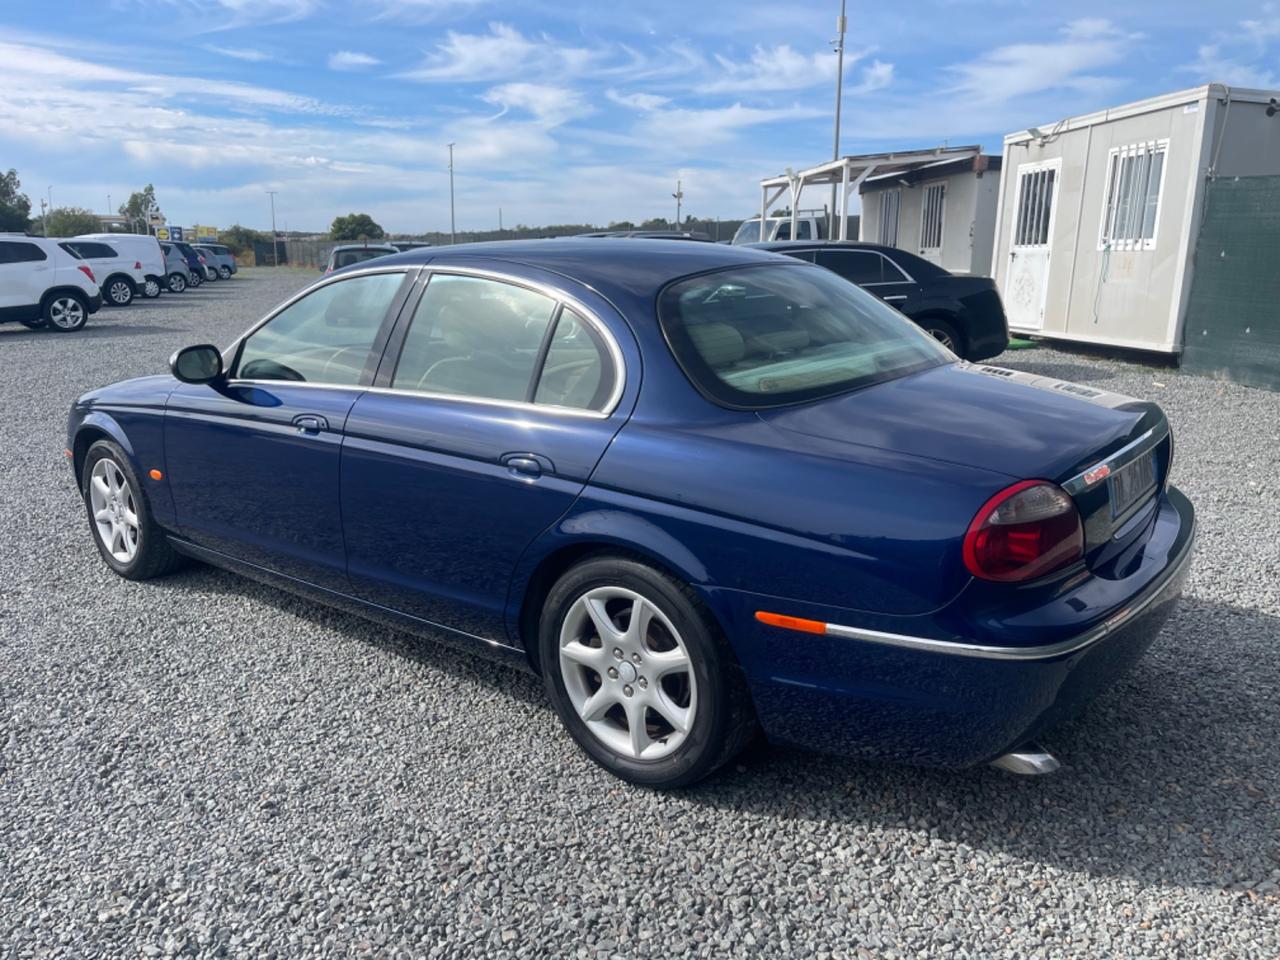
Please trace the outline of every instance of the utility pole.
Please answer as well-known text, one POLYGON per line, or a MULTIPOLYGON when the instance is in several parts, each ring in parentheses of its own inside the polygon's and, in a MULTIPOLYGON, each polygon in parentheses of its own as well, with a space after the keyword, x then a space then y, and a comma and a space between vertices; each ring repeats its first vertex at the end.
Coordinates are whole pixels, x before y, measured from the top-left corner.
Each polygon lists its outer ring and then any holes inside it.
POLYGON ((448 144, 449 154, 449 176, 450 198, 450 241, 451 245, 456 243, 455 205, 454 198, 454 172, 453 149, 457 142, 451 142, 448 144))
POLYGON ((41 214, 41 219, 44 237, 48 238, 48 226, 47 222, 49 209, 44 198, 40 198, 41 214))
POLYGON ((276 231, 276 225, 274 205, 274 198, 278 191, 265 191, 270 198, 272 233, 272 255, 273 267, 278 267, 278 239, 276 231))
MULTIPOLYGON (((844 40, 847 26, 846 11, 846 0, 841 0, 840 13, 837 22, 837 37, 834 43, 837 56, 836 96, 835 105, 833 148, 832 160, 838 160, 840 155, 840 126, 841 122, 844 40)), ((831 199, 828 229, 829 238, 833 238, 837 235, 836 226, 836 217, 843 214, 843 210, 837 212, 837 186, 833 180, 831 187, 831 199)))
POLYGON ((500 206, 498 209, 498 223, 499 239, 503 238, 502 237, 503 229, 503 224, 502 209, 500 206))
POLYGON ((677 230, 681 230, 681 203, 684 195, 681 186, 681 181, 677 179, 677 191, 671 195, 676 201, 676 218, 675 225, 677 230))

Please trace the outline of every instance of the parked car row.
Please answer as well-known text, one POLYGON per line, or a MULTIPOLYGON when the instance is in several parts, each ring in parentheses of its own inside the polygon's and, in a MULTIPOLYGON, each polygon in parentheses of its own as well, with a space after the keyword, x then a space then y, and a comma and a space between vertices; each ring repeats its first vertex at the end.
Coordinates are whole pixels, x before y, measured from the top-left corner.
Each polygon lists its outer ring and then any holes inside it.
POLYGON ((0 235, 0 322, 13 321, 58 332, 73 332, 82 328, 89 317, 104 305, 119 307, 128 306, 136 297, 157 298, 164 292, 180 293, 203 282, 229 278, 238 270, 229 248, 216 244, 161 243, 153 236, 103 233, 66 238, 29 237, 21 234, 0 235))

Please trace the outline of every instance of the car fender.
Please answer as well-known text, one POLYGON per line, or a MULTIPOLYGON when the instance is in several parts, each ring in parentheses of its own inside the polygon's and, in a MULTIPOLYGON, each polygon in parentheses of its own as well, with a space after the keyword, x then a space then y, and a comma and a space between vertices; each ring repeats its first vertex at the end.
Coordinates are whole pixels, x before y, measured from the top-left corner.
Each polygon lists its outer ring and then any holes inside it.
POLYGON ((966 310, 963 305, 958 299, 942 296, 930 296, 916 299, 904 305, 903 313, 912 318, 929 313, 945 313, 956 316, 962 316, 966 310))
POLYGON ((79 485, 84 456, 95 436, 104 436, 120 446, 128 458, 135 475, 144 486, 155 519, 163 526, 171 526, 176 515, 167 477, 157 481, 149 476, 152 468, 168 473, 163 456, 163 410, 123 407, 114 410, 77 407, 72 410, 68 441, 72 454, 75 483, 79 485))

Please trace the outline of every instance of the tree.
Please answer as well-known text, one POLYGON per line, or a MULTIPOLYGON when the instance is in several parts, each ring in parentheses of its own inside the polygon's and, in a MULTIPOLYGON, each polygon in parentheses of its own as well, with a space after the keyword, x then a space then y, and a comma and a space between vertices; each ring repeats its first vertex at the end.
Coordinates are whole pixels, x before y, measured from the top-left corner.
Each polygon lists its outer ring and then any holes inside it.
POLYGON ((671 226, 665 218, 651 218, 640 223, 640 229, 645 230, 668 230, 671 226))
POLYGON ((29 197, 19 192, 21 186, 16 169, 10 169, 0 177, 0 232, 23 232, 27 230, 30 217, 31 203, 29 197))
POLYGON ((219 243, 225 245, 235 254, 253 250, 255 242, 261 241, 265 242, 270 239, 265 233, 237 224, 219 232, 219 243))
MULTIPOLYGON (((74 207, 64 207, 51 210, 47 215, 47 236, 52 237, 73 237, 83 234, 100 232, 101 222, 97 214, 84 208, 74 207)), ((46 233, 44 219, 38 217, 32 224, 32 233, 46 233)))
POLYGON ((335 240, 377 240, 386 236, 383 228, 374 221, 367 213, 352 213, 346 216, 338 216, 332 223, 330 233, 331 238, 335 240))
POLYGON ((636 229, 634 223, 628 220, 623 220, 621 221, 613 221, 608 224, 608 229, 613 230, 632 230, 636 229))
POLYGON ((154 186, 150 183, 141 191, 136 191, 131 194, 127 202, 118 208, 119 214, 129 219, 132 229, 135 221, 141 220, 145 230, 147 216, 153 210, 158 208, 156 200, 154 186))

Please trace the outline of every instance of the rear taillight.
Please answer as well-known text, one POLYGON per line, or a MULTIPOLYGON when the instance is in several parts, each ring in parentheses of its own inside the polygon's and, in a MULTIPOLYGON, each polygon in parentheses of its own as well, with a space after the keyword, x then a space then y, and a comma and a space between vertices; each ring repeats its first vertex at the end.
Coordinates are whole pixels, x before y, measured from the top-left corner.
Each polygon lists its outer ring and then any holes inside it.
POLYGON ((1014 484, 994 496, 983 505, 969 526, 963 545, 963 557, 966 568, 976 577, 999 582, 1018 582, 1039 578, 1083 557, 1084 538, 1080 516, 1070 496, 1058 486, 1042 480, 1028 480, 1014 484))
POLYGON ((136 270, 141 270, 142 268, 140 261, 135 261, 134 268, 136 270))
POLYGON ((81 272, 83 272, 90 281, 96 284, 96 279, 91 269, 87 266, 82 264, 78 264, 77 267, 81 272))
POLYGON ((201 264, 205 264, 206 261, 204 256, 200 255, 202 256, 198 256, 198 259, 201 264))

